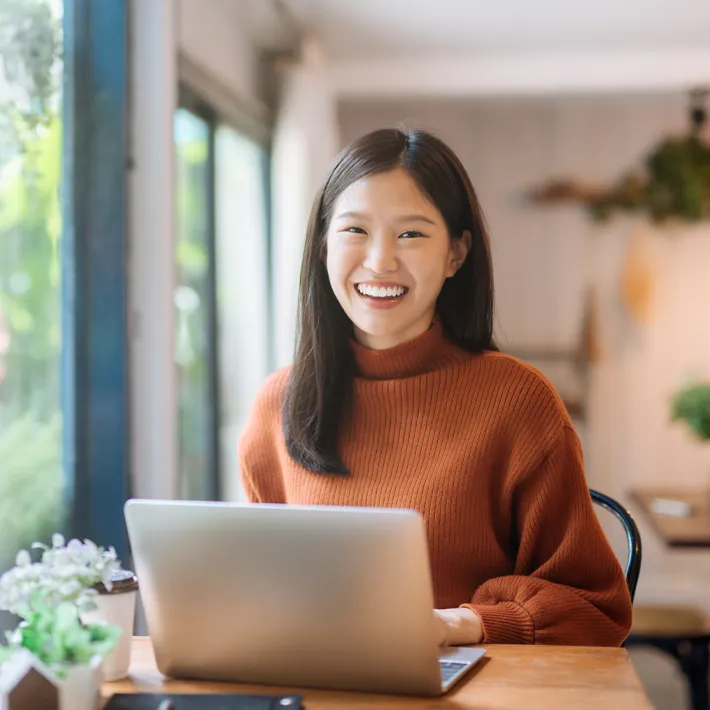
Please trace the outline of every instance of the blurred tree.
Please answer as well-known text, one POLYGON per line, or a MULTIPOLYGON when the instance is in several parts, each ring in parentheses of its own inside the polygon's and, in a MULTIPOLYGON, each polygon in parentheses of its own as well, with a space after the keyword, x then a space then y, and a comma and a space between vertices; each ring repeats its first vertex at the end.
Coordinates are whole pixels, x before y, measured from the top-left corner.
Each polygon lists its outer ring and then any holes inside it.
POLYGON ((47 535, 61 523, 64 480, 62 468, 60 393, 61 321, 60 290, 60 250, 61 221, 60 192, 62 136, 60 117, 61 45, 60 3, 52 0, 1 0, 0 5, 0 215, 0 521, 3 526, 0 569, 11 560, 17 548, 47 535))

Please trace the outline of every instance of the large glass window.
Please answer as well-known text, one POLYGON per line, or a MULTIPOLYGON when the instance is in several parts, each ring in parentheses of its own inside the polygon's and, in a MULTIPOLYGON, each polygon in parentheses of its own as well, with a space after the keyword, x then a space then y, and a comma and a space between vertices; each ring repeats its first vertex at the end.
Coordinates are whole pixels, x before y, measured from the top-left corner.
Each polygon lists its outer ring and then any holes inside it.
POLYGON ((182 107, 176 113, 174 121, 176 192, 176 285, 174 293, 175 317, 175 359, 177 370, 179 464, 178 479, 179 496, 188 499, 208 499, 217 497, 217 475, 215 417, 216 405, 214 388, 212 384, 214 373, 214 288, 212 248, 214 238, 213 156, 213 136, 211 120, 182 107))
POLYGON ((240 499, 242 495, 238 465, 237 443, 254 396, 270 369, 268 273, 267 156, 263 147, 223 121, 207 106, 187 93, 174 119, 176 162, 176 219, 175 358, 178 378, 179 496, 189 499, 240 499))
POLYGON ((61 297, 62 210, 60 205, 62 164, 61 88, 62 84, 62 3, 57 0, 4 0, 0 5, 0 522, 0 571, 12 563, 17 549, 62 527, 65 519, 64 501, 65 485, 62 450, 61 369, 62 338, 61 297))
POLYGON ((238 465, 238 440, 256 394, 271 368, 269 288, 269 259, 267 179, 267 154, 262 146, 229 126, 218 127, 216 134, 216 187, 217 213, 216 228, 218 316, 220 416, 219 420, 222 494, 226 499, 239 500, 243 497, 238 465))

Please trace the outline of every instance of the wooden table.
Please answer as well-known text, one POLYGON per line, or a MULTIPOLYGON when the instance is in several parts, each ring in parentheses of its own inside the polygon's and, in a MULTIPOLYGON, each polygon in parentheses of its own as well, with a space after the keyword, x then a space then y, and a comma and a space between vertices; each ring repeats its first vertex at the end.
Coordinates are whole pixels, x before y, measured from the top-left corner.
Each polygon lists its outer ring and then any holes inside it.
POLYGON ((132 662, 129 679, 103 685, 103 694, 106 699, 114 693, 150 692, 163 693, 206 693, 227 692, 260 693, 301 693, 306 710, 345 709, 372 707, 385 707, 390 710, 410 708, 461 710, 570 710, 652 710, 651 706, 625 650, 616 648, 551 647, 539 646, 489 646, 486 658, 452 691, 442 698, 410 698, 319 690, 240 685, 223 683, 167 680, 157 670, 150 641, 147 637, 135 637, 133 647, 132 662))
POLYGON ((675 490, 667 488, 649 489, 634 489, 630 492, 633 499, 640 507, 646 517, 650 520, 654 527, 665 543, 670 547, 685 547, 706 548, 710 547, 710 493, 706 490, 689 491, 675 490), (652 505, 654 499, 664 499, 686 503, 690 506, 690 514, 686 517, 679 517, 661 514, 653 510, 652 505))

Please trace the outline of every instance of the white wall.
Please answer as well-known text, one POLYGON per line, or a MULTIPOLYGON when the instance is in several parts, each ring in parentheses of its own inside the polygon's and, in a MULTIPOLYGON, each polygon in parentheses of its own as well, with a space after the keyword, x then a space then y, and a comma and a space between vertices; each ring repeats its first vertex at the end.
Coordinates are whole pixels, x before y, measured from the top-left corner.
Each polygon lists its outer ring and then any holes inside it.
POLYGON ((315 195, 324 182, 338 149, 337 120, 337 101, 330 82, 326 61, 319 43, 309 38, 303 45, 301 61, 288 67, 281 76, 280 99, 275 122, 272 155, 272 258, 275 347, 275 363, 278 368, 292 362, 295 342, 298 296, 302 256, 308 221, 315 195))
MULTIPOLYGON (((449 102, 343 103, 340 108, 341 135, 344 143, 375 127, 400 123, 435 130, 459 153, 472 178, 490 225, 497 293, 497 331, 503 346, 573 347, 578 341, 586 289, 592 283, 599 290, 603 359, 591 368, 588 421, 582 428, 590 484, 629 503, 627 491, 635 485, 662 484, 696 486, 710 482, 710 448, 694 443, 681 426, 668 424, 668 397, 691 372, 710 378, 710 278, 710 225, 674 234, 643 228, 640 248, 648 260, 656 287, 648 324, 634 323, 619 294, 632 221, 623 217, 604 227, 594 225, 579 207, 540 207, 525 202, 525 192, 550 177, 568 176, 603 185, 635 162, 665 133, 685 130, 685 100, 681 95, 661 95, 449 102)), ((639 519, 646 549, 639 598, 684 598, 706 603, 703 580, 710 571, 710 553, 668 552, 643 517, 639 519)))
POLYGON ((131 65, 131 153, 133 165, 128 175, 129 196, 128 279, 130 334, 129 357, 130 364, 131 442, 131 476, 133 495, 140 497, 172 498, 176 493, 177 468, 176 393, 173 354, 173 293, 175 278, 173 251, 173 144, 172 131, 177 89, 177 57, 175 5, 172 0, 133 0, 130 13, 131 29, 130 61, 131 65))
POLYGON ((258 84, 258 61, 257 52, 252 40, 246 31, 246 23, 244 17, 244 3, 239 0, 175 0, 177 5, 177 37, 180 51, 237 97, 247 101, 257 101, 259 97, 258 84))

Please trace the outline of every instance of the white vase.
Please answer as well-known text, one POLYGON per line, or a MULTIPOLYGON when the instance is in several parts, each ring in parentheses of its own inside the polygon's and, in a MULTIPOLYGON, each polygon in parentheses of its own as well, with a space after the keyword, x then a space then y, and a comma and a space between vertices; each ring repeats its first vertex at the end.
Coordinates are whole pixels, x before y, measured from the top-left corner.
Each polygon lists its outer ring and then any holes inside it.
POLYGON ((102 681, 101 666, 102 658, 96 655, 87 665, 68 666, 65 676, 57 681, 59 691, 59 710, 98 710, 101 699, 101 685, 102 681))
POLYGON ((120 627, 122 631, 115 649, 104 658, 103 667, 103 681, 115 681, 126 677, 129 669, 138 583, 132 572, 119 569, 111 593, 101 592, 94 598, 96 609, 82 613, 82 623, 104 622, 120 627))

